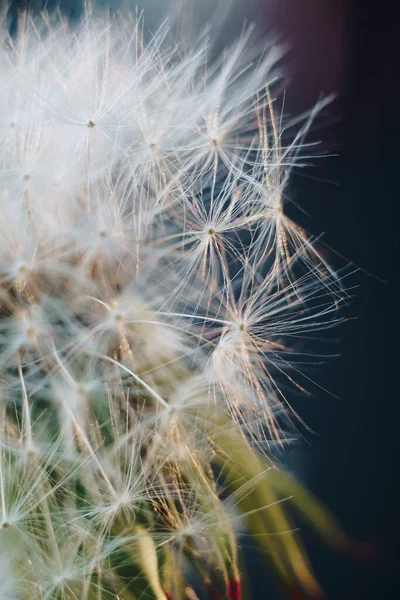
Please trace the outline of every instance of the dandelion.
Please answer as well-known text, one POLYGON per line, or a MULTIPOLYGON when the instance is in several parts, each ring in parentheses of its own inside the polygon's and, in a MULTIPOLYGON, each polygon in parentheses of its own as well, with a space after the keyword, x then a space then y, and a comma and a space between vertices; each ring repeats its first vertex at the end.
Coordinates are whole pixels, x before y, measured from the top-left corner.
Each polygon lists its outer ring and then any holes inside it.
POLYGON ((101 600, 106 598, 172 600, 202 596, 224 600, 241 600, 240 535, 255 536, 285 592, 320 598, 322 593, 303 550, 291 515, 294 509, 335 548, 349 547, 349 539, 323 507, 275 464, 274 449, 294 436, 297 413, 291 408, 290 389, 304 392, 300 360, 314 350, 298 346, 309 334, 340 324, 337 309, 347 296, 343 282, 322 257, 312 239, 285 215, 284 192, 292 169, 302 165, 313 150, 304 138, 322 103, 298 124, 278 117, 274 92, 281 50, 273 39, 261 52, 250 27, 220 58, 208 59, 212 41, 204 36, 185 46, 165 24, 147 42, 141 17, 95 15, 89 6, 81 23, 71 24, 59 16, 20 14, 15 38, 2 23, 0 135, 0 598, 101 600))

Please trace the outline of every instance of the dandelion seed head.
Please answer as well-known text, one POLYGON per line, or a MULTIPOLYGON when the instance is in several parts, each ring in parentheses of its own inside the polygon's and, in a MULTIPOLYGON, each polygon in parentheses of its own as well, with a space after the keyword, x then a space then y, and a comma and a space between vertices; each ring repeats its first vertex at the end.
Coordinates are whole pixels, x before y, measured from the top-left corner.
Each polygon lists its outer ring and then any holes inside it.
POLYGON ((216 584, 215 597, 226 597, 226 585, 237 575, 238 508, 253 488, 242 493, 241 475, 233 479, 237 494, 224 484, 237 448, 249 454, 250 481, 257 479, 252 470, 261 458, 273 461, 272 448, 284 443, 293 427, 289 388, 299 391, 304 376, 296 362, 296 348, 309 334, 338 325, 337 308, 346 292, 317 245, 285 214, 285 189, 292 170, 303 165, 312 151, 304 139, 324 100, 294 128, 273 97, 282 51, 271 37, 261 50, 250 27, 221 55, 213 57, 212 41, 203 36, 184 45, 166 22, 147 40, 141 15, 95 15, 88 5, 84 19, 72 25, 59 16, 20 14, 15 37, 2 22, 0 58, 0 348, 0 523, 1 552, 10 550, 10 584, 1 577, 6 563, 0 553, 0 593, 22 580, 33 598, 115 598, 136 587, 135 579, 125 575, 125 562, 141 573, 157 600, 165 600, 168 583, 160 576, 158 564, 171 558, 181 567, 183 554, 199 566, 203 578, 216 584))

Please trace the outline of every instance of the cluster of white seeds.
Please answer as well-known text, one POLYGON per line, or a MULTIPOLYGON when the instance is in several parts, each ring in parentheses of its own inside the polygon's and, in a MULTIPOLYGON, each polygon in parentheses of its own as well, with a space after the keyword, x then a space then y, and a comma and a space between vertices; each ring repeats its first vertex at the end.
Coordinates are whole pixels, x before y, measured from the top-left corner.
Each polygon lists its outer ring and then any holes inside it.
POLYGON ((7 22, 1 28, 0 91, 0 599, 79 599, 148 598, 178 600, 195 594, 184 579, 189 566, 215 598, 239 599, 235 534, 239 510, 238 495, 226 498, 224 468, 234 453, 228 450, 233 435, 251 457, 284 441, 291 413, 287 389, 296 382, 296 353, 304 336, 337 323, 336 308, 342 296, 340 283, 308 237, 284 214, 285 190, 291 168, 303 166, 310 151, 303 139, 320 104, 293 135, 292 122, 282 116, 273 94, 281 51, 274 45, 254 52, 250 28, 218 58, 208 59, 213 50, 204 35, 184 49, 165 26, 144 43, 143 21, 128 14, 112 18, 87 16, 75 28, 60 18, 20 16, 15 36, 8 33, 7 22))

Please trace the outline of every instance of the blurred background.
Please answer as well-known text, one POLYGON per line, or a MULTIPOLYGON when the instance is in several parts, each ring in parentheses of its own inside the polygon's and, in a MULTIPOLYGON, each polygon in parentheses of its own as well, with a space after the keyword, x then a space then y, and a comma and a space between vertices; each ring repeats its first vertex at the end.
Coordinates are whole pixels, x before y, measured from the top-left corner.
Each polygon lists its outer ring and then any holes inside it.
MULTIPOLYGON (((351 535, 360 540, 374 540, 380 549, 380 557, 368 563, 353 561, 334 555, 304 529, 305 540, 315 569, 329 600, 366 599, 384 600, 398 597, 395 555, 399 541, 394 532, 399 517, 394 505, 398 490, 397 423, 396 355, 398 324, 393 310, 398 274, 398 237, 397 190, 393 176, 399 168, 396 158, 398 134, 398 112, 397 25, 394 2, 360 0, 214 0, 192 0, 193 18, 199 30, 208 24, 218 29, 219 46, 223 47, 240 32, 244 22, 255 22, 261 35, 271 30, 281 36, 288 48, 283 64, 289 76, 285 79, 286 109, 293 114, 310 109, 321 94, 335 93, 336 99, 316 124, 314 134, 334 156, 316 160, 314 167, 293 174, 290 194, 302 208, 301 223, 311 233, 324 232, 324 243, 335 250, 337 265, 350 262, 359 269, 351 278, 351 284, 356 287, 354 300, 346 310, 349 322, 334 333, 339 337, 332 351, 341 356, 313 372, 314 380, 333 395, 318 391, 311 397, 298 399, 296 407, 315 435, 302 430, 299 442, 283 457, 289 467, 332 511, 351 535)), ((254 598, 281 600, 250 540, 242 539, 247 552, 254 598)), ((142 0, 136 3, 146 9, 146 24, 151 30, 170 9, 179 7, 179 0, 142 0)), ((73 19, 82 12, 82 0, 61 0, 60 9, 73 19)), ((24 6, 54 9, 60 2, 32 0, 24 6)), ((25 3, 15 0, 8 6, 11 18, 25 3)), ((114 7, 136 4, 125 0, 111 0, 114 7)))

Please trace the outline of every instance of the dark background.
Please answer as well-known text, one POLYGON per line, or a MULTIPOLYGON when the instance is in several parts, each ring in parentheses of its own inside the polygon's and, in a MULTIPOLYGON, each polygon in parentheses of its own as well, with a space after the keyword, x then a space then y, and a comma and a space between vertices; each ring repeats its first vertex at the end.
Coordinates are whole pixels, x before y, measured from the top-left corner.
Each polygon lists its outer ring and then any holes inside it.
MULTIPOLYGON (((360 540, 374 540, 380 548, 380 558, 368 563, 358 563, 333 554, 304 530, 305 540, 315 569, 329 600, 366 599, 384 600, 398 597, 396 554, 400 540, 395 533, 399 515, 394 504, 398 492, 397 433, 397 384, 399 365, 395 363, 398 331, 397 315, 394 310, 398 273, 398 227, 396 175, 400 168, 396 143, 399 138, 398 54, 397 50, 399 34, 394 1, 342 0, 249 0, 234 10, 223 31, 226 40, 236 33, 245 17, 256 21, 261 31, 272 25, 291 46, 284 62, 292 75, 287 84, 287 107, 294 113, 311 107, 321 93, 337 92, 337 98, 319 124, 318 137, 323 138, 327 148, 338 156, 316 161, 313 168, 293 175, 291 193, 310 216, 305 224, 312 232, 327 232, 323 240, 345 259, 336 258, 338 265, 350 261, 360 269, 350 280, 356 288, 354 298, 346 313, 351 319, 338 331, 340 356, 313 375, 317 382, 337 397, 319 393, 299 405, 300 414, 317 434, 307 435, 287 456, 288 464, 335 514, 349 534, 360 540)), ((254 598, 281 600, 260 560, 249 551, 254 598)), ((79 13, 79 0, 60 3, 72 15, 79 13)), ((10 9, 15 12, 22 2, 14 2, 10 9)), ((154 7, 157 0, 148 1, 154 7)))

